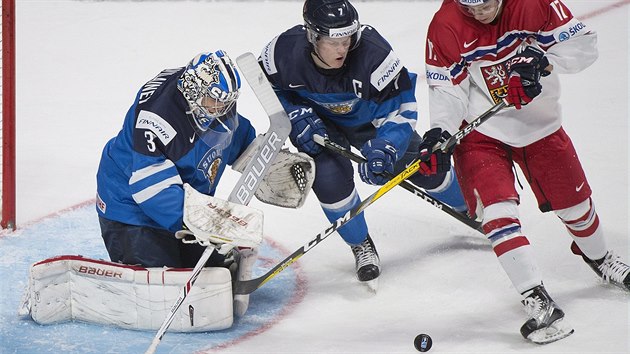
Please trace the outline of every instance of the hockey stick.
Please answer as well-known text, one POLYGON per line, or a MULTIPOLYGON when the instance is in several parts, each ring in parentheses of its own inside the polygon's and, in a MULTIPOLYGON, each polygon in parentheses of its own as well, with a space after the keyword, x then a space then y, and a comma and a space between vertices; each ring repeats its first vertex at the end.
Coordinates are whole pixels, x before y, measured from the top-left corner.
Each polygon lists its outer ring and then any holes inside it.
MULTIPOLYGON (((281 149, 291 130, 290 120, 261 69, 254 55, 250 53, 246 53, 235 59, 238 65, 271 121, 269 129, 264 135, 265 139, 246 166, 239 180, 229 196, 228 201, 245 205, 249 203, 271 164, 281 149)), ((183 287, 180 295, 173 305, 145 354, 150 354, 154 353, 184 300, 187 296, 208 259, 216 249, 212 246, 208 246, 195 266, 189 278, 183 287)))
MULTIPOLYGON (((369 206, 398 184, 400 184, 420 169, 421 160, 417 160, 400 173, 390 179, 390 180, 357 206, 335 221, 306 244, 302 246, 263 275, 257 278, 244 281, 236 281, 233 290, 235 294, 250 294, 280 273, 322 241, 363 211, 369 206)), ((446 141, 438 144, 432 148, 432 153, 440 149, 445 150, 454 145, 471 132, 479 125, 484 122, 506 106, 505 102, 501 101, 467 125, 446 141)))
MULTIPOLYGON (((455 210, 450 206, 433 197, 424 190, 406 180, 400 183, 400 186, 417 196, 428 202, 436 208, 445 212, 466 225, 482 233, 481 223, 472 219, 461 213, 455 210)), ((325 137, 318 135, 314 135, 313 140, 318 144, 351 160, 358 163, 366 162, 365 158, 356 154, 349 150, 325 137)), ((386 176, 390 176, 392 175, 386 172, 386 176)))

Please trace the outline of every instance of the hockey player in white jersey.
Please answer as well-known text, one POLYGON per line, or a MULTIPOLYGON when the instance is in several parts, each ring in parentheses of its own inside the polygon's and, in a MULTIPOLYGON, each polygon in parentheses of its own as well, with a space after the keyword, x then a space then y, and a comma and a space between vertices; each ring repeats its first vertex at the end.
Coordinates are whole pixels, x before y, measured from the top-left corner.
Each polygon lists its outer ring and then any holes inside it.
POLYGON ((591 65, 597 58, 596 33, 573 15, 563 2, 558 0, 445 0, 429 26, 426 45, 427 82, 429 86, 431 125, 451 132, 504 98, 512 105, 464 138, 454 151, 455 166, 470 213, 482 219, 482 227, 500 263, 518 292, 522 294, 528 318, 521 330, 522 336, 536 343, 546 343, 561 339, 573 333, 573 328, 564 320, 564 313, 549 295, 542 282, 542 275, 534 259, 533 249, 522 230, 518 212, 519 196, 515 188, 514 162, 519 165, 534 193, 541 211, 553 211, 564 224, 573 241, 571 250, 588 264, 602 280, 630 291, 630 268, 607 247, 598 215, 591 197, 591 189, 571 140, 562 127, 559 74, 577 73, 591 65))

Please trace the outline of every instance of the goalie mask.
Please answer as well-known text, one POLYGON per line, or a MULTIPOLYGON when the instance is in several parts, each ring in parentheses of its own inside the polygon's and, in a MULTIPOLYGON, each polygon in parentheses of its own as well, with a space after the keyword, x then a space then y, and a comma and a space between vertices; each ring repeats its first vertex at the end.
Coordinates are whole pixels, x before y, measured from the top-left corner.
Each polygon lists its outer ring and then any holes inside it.
POLYGON ((230 144, 233 133, 238 126, 238 115, 236 109, 236 102, 238 98, 241 84, 240 76, 234 64, 224 51, 219 50, 213 53, 203 53, 199 54, 189 62, 179 79, 177 85, 188 103, 190 109, 188 113, 196 133, 206 144, 212 147, 218 146, 223 147, 230 144))

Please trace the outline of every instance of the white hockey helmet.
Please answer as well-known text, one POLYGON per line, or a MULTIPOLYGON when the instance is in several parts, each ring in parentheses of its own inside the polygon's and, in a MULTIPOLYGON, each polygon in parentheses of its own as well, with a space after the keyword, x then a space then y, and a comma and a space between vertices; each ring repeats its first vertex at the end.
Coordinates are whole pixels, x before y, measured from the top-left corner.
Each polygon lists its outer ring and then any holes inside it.
POLYGON ((483 19, 482 23, 489 23, 495 20, 501 9, 502 5, 502 0, 453 0, 458 6, 458 7, 462 13, 469 17, 473 17, 479 20, 483 19))

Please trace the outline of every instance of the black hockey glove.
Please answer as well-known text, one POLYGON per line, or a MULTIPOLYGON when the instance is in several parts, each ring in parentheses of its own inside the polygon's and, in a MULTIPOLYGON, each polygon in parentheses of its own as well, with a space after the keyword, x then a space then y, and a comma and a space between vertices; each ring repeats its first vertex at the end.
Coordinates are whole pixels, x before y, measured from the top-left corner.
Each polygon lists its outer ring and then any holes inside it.
POLYGON ((424 175, 431 175, 448 172, 451 167, 451 156, 454 149, 454 146, 450 148, 445 152, 441 150, 431 153, 432 149, 436 144, 444 142, 452 136, 446 131, 444 131, 440 128, 434 128, 429 130, 424 134, 423 139, 419 147, 420 168, 419 172, 424 175))
POLYGON ((298 150, 312 156, 318 155, 323 150, 322 146, 316 143, 313 139, 313 135, 317 134, 323 137, 327 137, 327 131, 323 122, 319 117, 312 109, 299 108, 289 114, 292 126, 292 129, 289 136, 292 143, 298 150))
POLYGON ((549 61, 545 56, 543 51, 535 47, 527 46, 524 50, 507 61, 508 77, 508 90, 506 99, 509 104, 513 104, 516 109, 521 109, 521 105, 525 105, 531 102, 537 96, 541 93, 542 87, 539 81, 541 76, 546 76, 551 73, 545 69, 549 66, 549 61))

